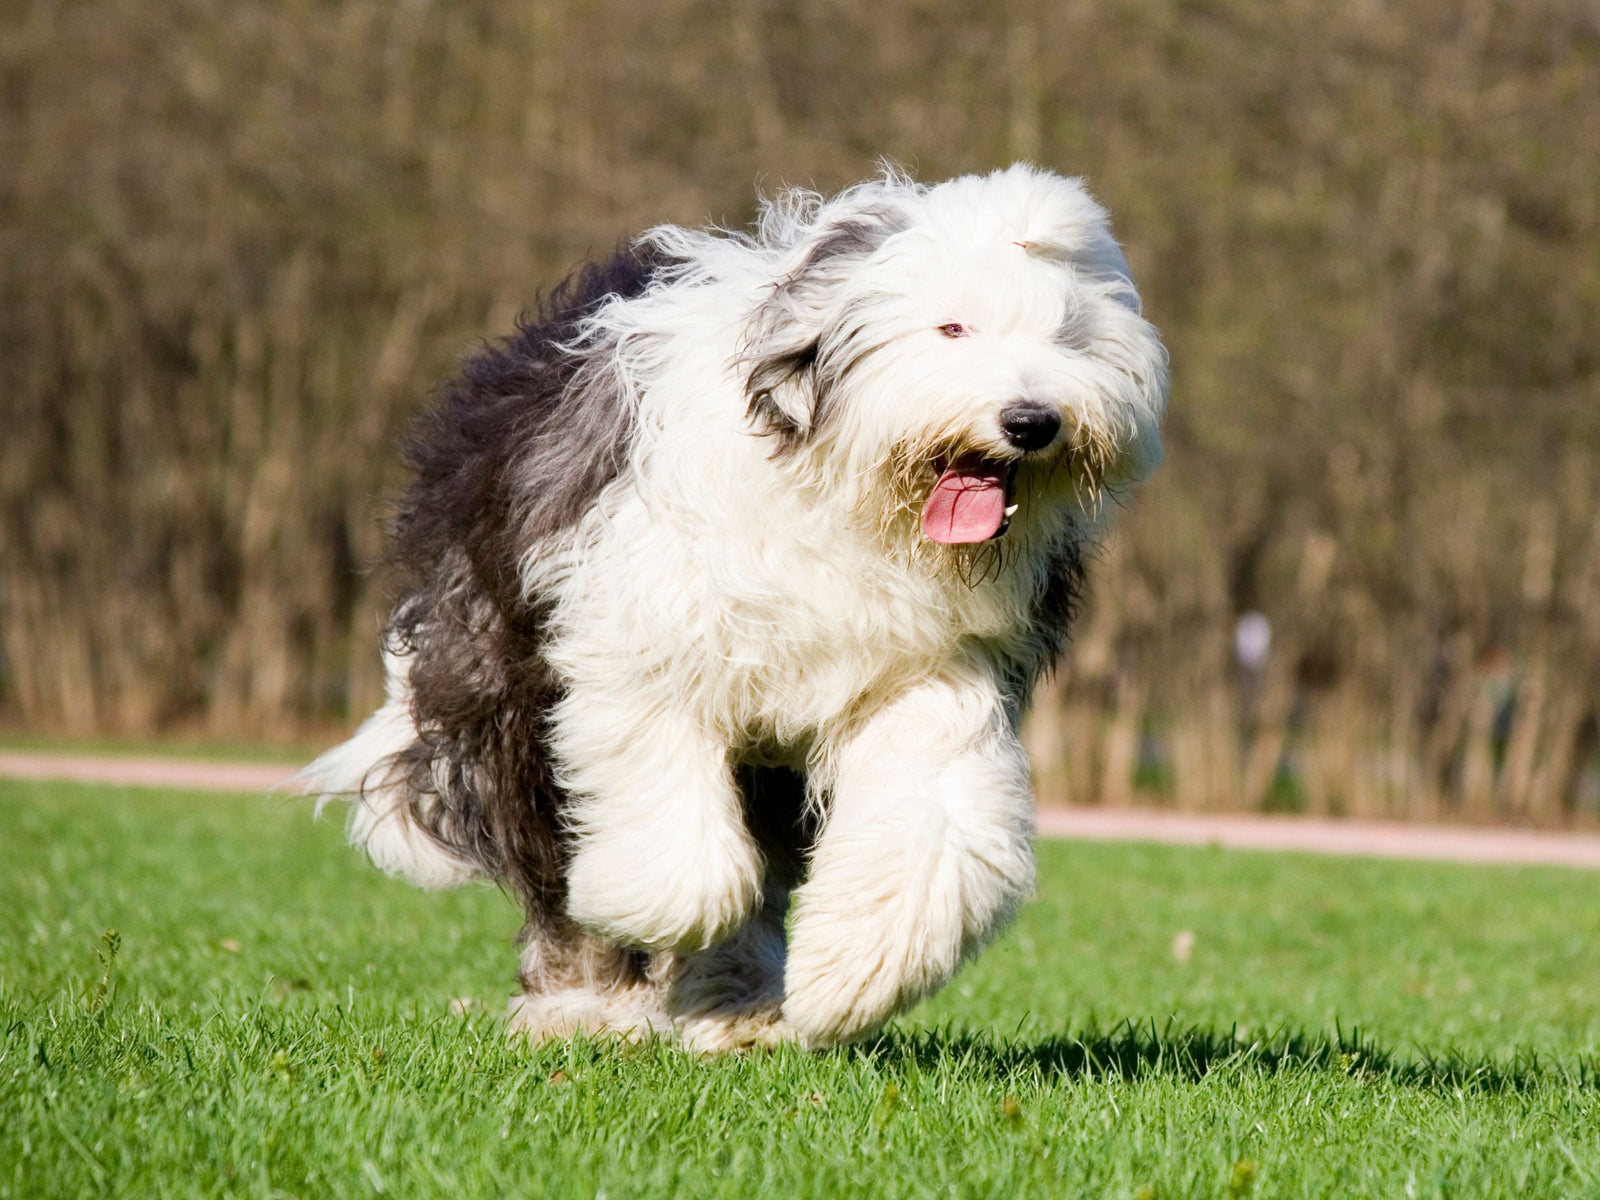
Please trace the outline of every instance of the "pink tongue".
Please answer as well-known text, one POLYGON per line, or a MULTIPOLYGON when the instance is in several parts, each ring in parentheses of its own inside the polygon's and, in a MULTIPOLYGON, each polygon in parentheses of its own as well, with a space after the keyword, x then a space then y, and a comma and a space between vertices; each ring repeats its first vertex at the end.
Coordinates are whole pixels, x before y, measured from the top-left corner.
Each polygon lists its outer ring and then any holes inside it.
POLYGON ((941 475, 924 507, 921 522, 924 534, 933 541, 948 544, 982 542, 994 537, 1004 521, 1005 487, 1000 473, 977 466, 952 465, 941 475))

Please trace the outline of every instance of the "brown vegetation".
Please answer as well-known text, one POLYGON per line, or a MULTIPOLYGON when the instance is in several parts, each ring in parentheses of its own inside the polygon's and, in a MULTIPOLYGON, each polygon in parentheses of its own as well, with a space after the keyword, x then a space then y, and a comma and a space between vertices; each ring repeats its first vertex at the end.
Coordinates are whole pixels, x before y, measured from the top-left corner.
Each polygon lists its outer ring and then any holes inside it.
POLYGON ((455 357, 580 258, 651 222, 747 219, 755 185, 807 181, 827 190, 870 173, 881 154, 933 178, 1026 157, 1086 177, 1111 209, 1175 364, 1169 462, 1103 557, 1070 665, 1031 726, 1044 784, 1054 796, 1118 804, 1148 786, 1184 808, 1286 804, 1323 811, 1563 822, 1600 807, 1594 764, 1600 652, 1600 24, 1583 0, 1323 5, 1306 0, 1130 0, 1124 3, 667 3, 240 0, 227 5, 19 0, 0 14, 0 699, 11 721, 69 731, 195 727, 263 733, 353 717, 376 700, 383 584, 370 575, 398 429, 455 357), (1249 610, 1271 618, 1272 650, 1257 673, 1234 661, 1234 623, 1249 610))

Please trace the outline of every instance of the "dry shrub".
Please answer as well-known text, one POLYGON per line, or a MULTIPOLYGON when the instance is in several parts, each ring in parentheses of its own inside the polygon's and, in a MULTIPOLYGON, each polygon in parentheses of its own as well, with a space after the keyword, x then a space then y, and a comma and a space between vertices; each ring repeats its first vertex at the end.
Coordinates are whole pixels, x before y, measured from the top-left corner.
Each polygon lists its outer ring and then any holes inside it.
POLYGON ((1582 0, 1370 5, 1158 0, 1121 4, 780 3, 400 2, 19 0, 0 17, 0 702, 13 723, 70 731, 193 728, 266 735, 349 719, 374 702, 384 585, 371 571, 398 430, 451 360, 579 258, 652 221, 745 220, 755 183, 845 184, 887 155, 932 178, 1025 157, 1088 177, 1112 210, 1176 364, 1169 463, 1105 553, 1071 661, 1029 729, 1049 796, 1126 803, 1141 789, 1184 807, 1284 806, 1357 813, 1564 821, 1599 804, 1593 764, 1600 657, 1597 340, 1600 323, 1600 22, 1582 0), (1252 610, 1271 619, 1273 647, 1260 671, 1234 661, 1234 624, 1252 610))

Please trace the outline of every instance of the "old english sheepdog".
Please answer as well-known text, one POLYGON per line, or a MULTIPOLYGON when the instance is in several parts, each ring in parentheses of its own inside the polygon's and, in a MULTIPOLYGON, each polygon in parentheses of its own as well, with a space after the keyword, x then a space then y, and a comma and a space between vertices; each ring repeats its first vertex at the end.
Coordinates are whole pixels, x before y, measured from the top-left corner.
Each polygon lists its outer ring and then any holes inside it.
POLYGON ((572 1033, 663 1034, 705 1051, 795 1039, 816 1048, 857 1039, 941 985, 1001 927, 1032 885, 1032 793, 1018 726, 1031 687, 1062 650, 1088 552, 1115 501, 1158 463, 1167 360, 1102 210, 1079 182, 1021 165, 926 187, 892 171, 830 199, 793 189, 766 203, 752 233, 659 226, 564 282, 514 335, 464 363, 406 444, 413 477, 394 518, 391 556, 408 583, 385 634, 388 700, 352 738, 305 769, 309 790, 352 801, 351 837, 380 867, 432 888, 487 877, 515 894, 528 914, 512 1028, 537 1039, 572 1033))

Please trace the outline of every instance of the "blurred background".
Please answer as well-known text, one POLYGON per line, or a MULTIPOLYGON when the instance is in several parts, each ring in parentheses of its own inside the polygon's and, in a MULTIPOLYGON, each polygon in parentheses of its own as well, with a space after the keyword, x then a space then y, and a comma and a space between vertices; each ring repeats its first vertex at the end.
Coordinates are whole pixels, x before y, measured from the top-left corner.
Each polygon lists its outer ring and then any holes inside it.
POLYGON ((1097 562, 1068 665, 1039 699, 1028 733, 1047 800, 1569 825, 1600 822, 1600 16, 1592 1, 1130 0, 656 2, 427 0, 11 1, 0 12, 0 725, 14 733, 311 742, 343 733, 381 697, 377 639, 388 597, 378 558, 384 502, 399 482, 393 443, 436 379, 578 261, 653 223, 746 222, 761 188, 847 185, 890 158, 928 181, 1024 158, 1086 179, 1111 214, 1175 364, 1167 462, 1097 562))

